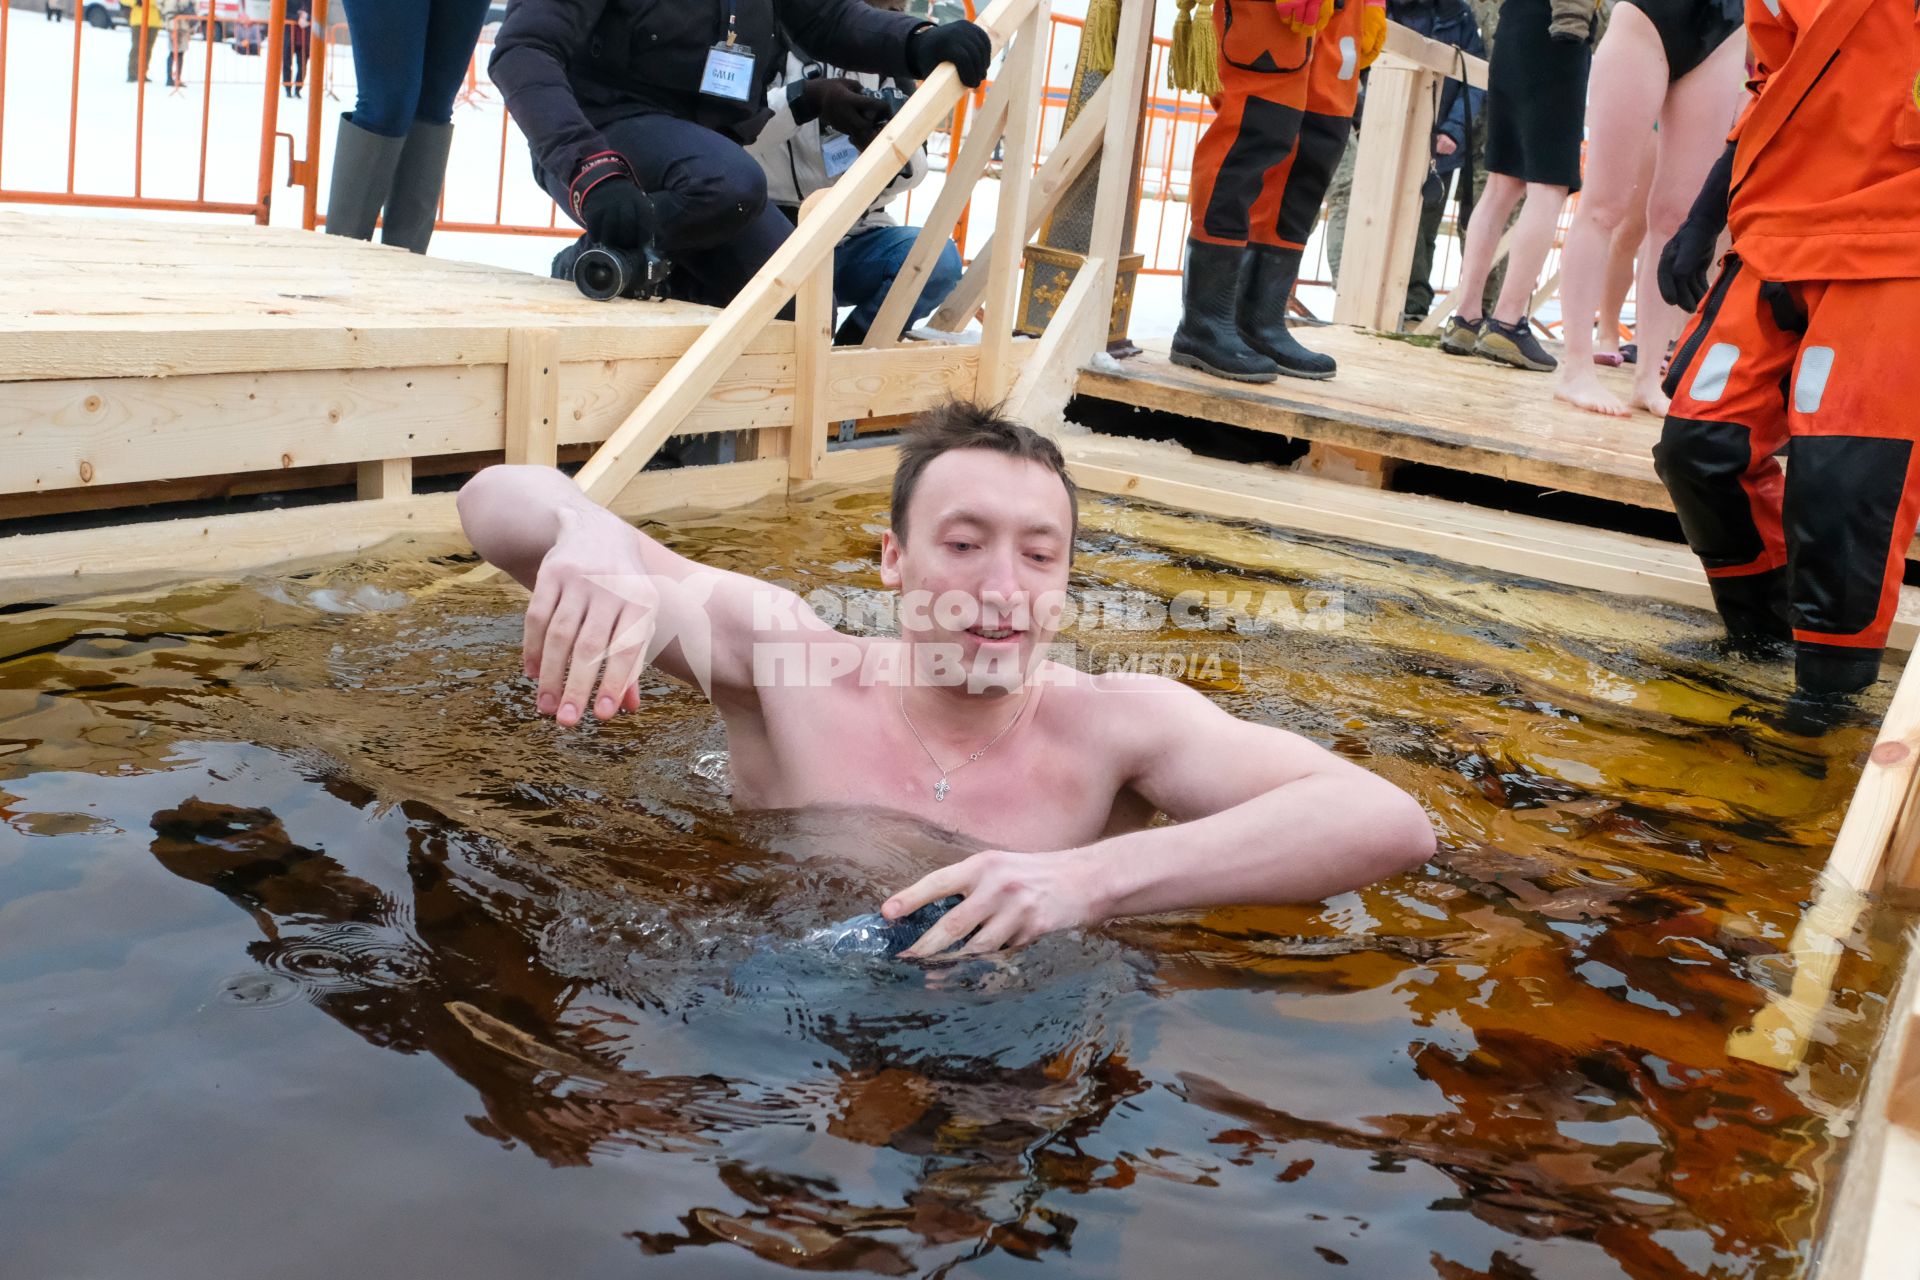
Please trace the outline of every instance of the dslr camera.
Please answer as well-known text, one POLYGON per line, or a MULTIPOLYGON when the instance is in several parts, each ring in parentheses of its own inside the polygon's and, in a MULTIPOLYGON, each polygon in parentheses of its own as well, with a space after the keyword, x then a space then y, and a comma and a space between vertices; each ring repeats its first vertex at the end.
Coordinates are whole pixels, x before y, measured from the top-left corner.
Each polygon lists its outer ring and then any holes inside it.
POLYGON ((604 301, 620 297, 655 301, 666 297, 670 263, 650 246, 635 252, 594 244, 582 250, 573 262, 572 277, 579 291, 588 298, 604 301))

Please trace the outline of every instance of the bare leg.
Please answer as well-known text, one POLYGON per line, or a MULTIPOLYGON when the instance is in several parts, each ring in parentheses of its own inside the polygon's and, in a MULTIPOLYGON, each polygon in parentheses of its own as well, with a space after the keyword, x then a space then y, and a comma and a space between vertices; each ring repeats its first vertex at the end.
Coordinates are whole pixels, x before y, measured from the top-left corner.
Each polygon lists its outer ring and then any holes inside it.
POLYGON ((1528 184, 1520 215, 1511 232, 1507 275, 1496 302, 1494 318, 1501 323, 1511 325, 1517 323, 1528 315, 1532 294, 1553 241, 1559 215, 1568 197, 1568 188, 1541 184, 1528 184))
POLYGON ((1656 165, 1648 205, 1648 252, 1641 256, 1637 299, 1637 330, 1640 353, 1632 402, 1659 417, 1666 415, 1669 400, 1660 387, 1666 349, 1678 332, 1684 316, 1659 296, 1655 271, 1661 250, 1685 217, 1715 159, 1720 154, 1743 92, 1745 43, 1737 34, 1727 40, 1700 66, 1670 87, 1661 117, 1656 165))
POLYGON ((1475 203, 1463 250, 1456 312, 1463 320, 1476 321, 1481 318, 1482 299, 1499 240, 1511 213, 1527 188, 1518 179, 1498 173, 1489 175, 1481 197, 1475 203))
POLYGON ((1636 262, 1646 240, 1647 224, 1646 212, 1655 158, 1654 138, 1650 135, 1644 152, 1629 218, 1615 233, 1610 252, 1595 339, 1595 351, 1617 353, 1620 345, 1624 302, 1635 284, 1636 262))
POLYGON ((1600 384, 1594 372, 1592 331, 1601 298, 1614 239, 1634 217, 1636 180, 1667 90, 1667 64, 1657 31, 1642 11, 1631 5, 1618 6, 1593 59, 1586 118, 1588 135, 1582 192, 1562 253, 1560 295, 1566 353, 1559 370, 1555 396, 1586 410, 1623 417, 1629 408, 1600 384))

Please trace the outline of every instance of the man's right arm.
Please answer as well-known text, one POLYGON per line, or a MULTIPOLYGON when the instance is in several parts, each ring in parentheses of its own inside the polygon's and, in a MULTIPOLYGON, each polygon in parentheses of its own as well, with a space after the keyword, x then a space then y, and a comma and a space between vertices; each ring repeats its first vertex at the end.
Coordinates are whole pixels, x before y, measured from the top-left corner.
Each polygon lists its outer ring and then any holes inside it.
POLYGON ((756 640, 799 642, 836 634, 794 593, 773 584, 699 564, 669 549, 591 500, 568 478, 550 467, 505 465, 484 469, 463 487, 457 500, 462 524, 476 551, 531 590, 522 647, 525 672, 539 681, 538 710, 570 727, 591 709, 600 719, 638 706, 637 678, 648 664, 700 689, 725 710, 746 710, 757 703, 753 652, 756 640))
POLYGON ((587 119, 569 83, 568 70, 574 58, 584 51, 605 7, 607 0, 516 0, 498 30, 488 69, 492 79, 501 88, 509 114, 528 140, 535 161, 550 176, 572 182, 588 158, 611 150, 608 140, 587 119))

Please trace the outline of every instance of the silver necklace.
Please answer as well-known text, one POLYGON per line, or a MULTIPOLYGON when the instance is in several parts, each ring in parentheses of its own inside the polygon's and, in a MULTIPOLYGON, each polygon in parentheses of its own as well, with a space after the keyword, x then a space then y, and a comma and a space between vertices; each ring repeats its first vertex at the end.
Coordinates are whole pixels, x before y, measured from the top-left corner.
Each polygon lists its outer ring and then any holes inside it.
POLYGON ((1012 729, 1024 712, 1025 704, 1024 699, 1012 718, 985 745, 968 755, 966 759, 949 769, 942 767, 914 725, 904 705, 905 685, 899 687, 899 708, 903 719, 919 746, 940 775, 933 788, 933 795, 936 802, 944 801, 951 789, 949 775, 978 760, 1012 729))

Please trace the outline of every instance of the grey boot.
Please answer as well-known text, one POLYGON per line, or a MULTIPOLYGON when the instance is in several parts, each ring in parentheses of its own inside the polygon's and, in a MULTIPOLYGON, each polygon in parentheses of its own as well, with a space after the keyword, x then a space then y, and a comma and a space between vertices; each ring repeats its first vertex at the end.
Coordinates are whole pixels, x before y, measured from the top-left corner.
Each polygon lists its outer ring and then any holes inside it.
POLYGON ((1250 248, 1254 264, 1242 277, 1237 316, 1239 334, 1251 348, 1274 361, 1283 375, 1324 381, 1334 376, 1337 366, 1334 358, 1311 350, 1299 343, 1288 330, 1288 307, 1303 255, 1301 250, 1259 246, 1250 248))
POLYGON ((448 158, 453 126, 415 121, 406 137, 387 198, 382 226, 382 242, 424 254, 434 229, 448 158))
POLYGON ((371 239, 375 224, 386 201, 406 139, 377 135, 353 124, 349 113, 340 118, 327 209, 326 233, 364 240, 371 239))

